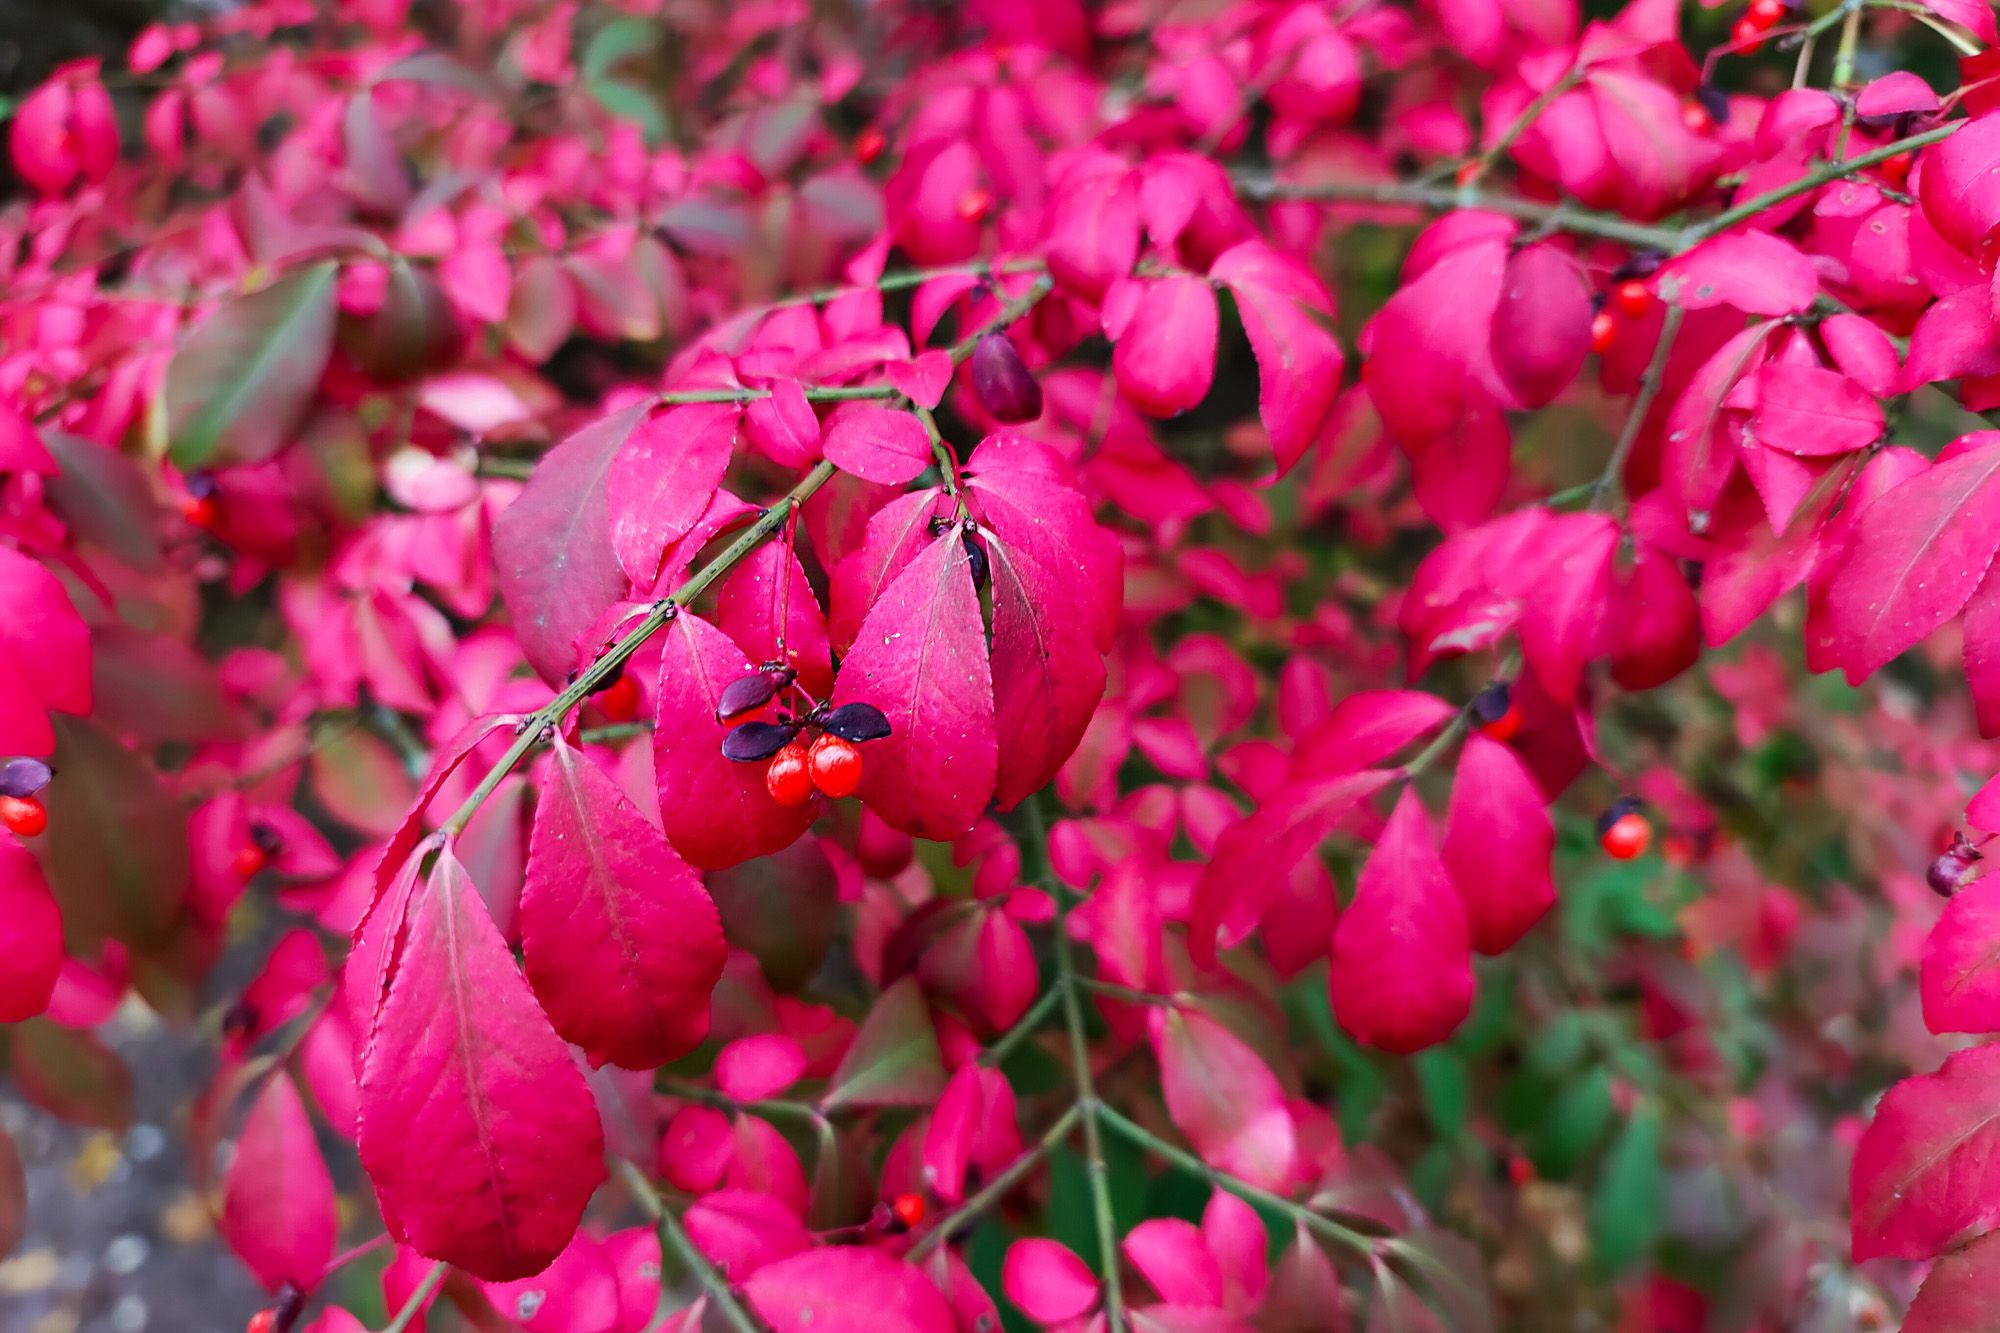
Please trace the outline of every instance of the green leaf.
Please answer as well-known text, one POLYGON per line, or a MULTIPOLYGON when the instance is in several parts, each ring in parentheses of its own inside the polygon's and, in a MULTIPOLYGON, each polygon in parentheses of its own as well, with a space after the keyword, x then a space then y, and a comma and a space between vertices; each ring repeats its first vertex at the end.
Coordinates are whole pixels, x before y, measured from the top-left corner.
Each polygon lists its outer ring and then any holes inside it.
POLYGON ((1589 1226, 1596 1266, 1606 1274, 1617 1274, 1635 1265, 1648 1254, 1656 1235, 1659 1216, 1665 1204, 1661 1151, 1662 1122, 1656 1105, 1644 1101, 1637 1106, 1611 1146, 1590 1199, 1589 1226))
POLYGON ((117 939, 142 952, 167 947, 183 923, 179 914, 191 877, 191 853, 184 810, 150 765, 92 722, 58 715, 53 718, 57 739, 54 766, 61 776, 44 793, 49 816, 46 864, 50 884, 62 908, 69 943, 77 951, 92 952, 106 939, 117 939))
POLYGON ((504 98, 507 89, 490 75, 466 65, 441 52, 426 51, 411 55, 393 63, 377 75, 374 82, 405 81, 456 89, 487 100, 498 101, 504 98))
POLYGON ((273 455, 290 441, 302 421, 331 353, 336 313, 335 290, 338 265, 330 261, 312 265, 215 311, 188 336, 169 363, 163 395, 170 457, 181 468, 190 470, 214 464, 254 462, 273 455))
POLYGON ((660 26, 655 22, 637 17, 623 17, 606 24, 595 33, 587 44, 580 61, 580 72, 584 82, 593 83, 607 76, 613 67, 631 57, 650 52, 657 47, 662 33, 660 26))
POLYGON ((644 88, 625 80, 605 78, 589 82, 586 86, 594 98, 614 117, 637 125, 649 146, 659 146, 670 137, 671 128, 664 110, 655 96, 644 88))
POLYGON ((825 1110, 895 1106, 927 1106, 943 1093, 946 1079, 931 1015, 914 977, 906 977, 886 990, 877 1000, 831 1080, 821 1106, 825 1110))
POLYGON ((1554 1180, 1565 1180, 1571 1177, 1599 1144, 1615 1116, 1610 1073, 1600 1065, 1583 1071, 1562 1084, 1528 1139, 1527 1150, 1539 1174, 1554 1180))
POLYGON ((194 742, 240 736, 243 722, 224 692, 214 667, 191 647, 170 636, 149 634, 119 622, 98 626, 91 637, 94 717, 109 729, 148 744, 170 741, 194 742))
POLYGON ((1427 1113, 1441 1138, 1449 1141, 1458 1139, 1464 1131, 1469 1097, 1468 1081, 1464 1064, 1448 1050, 1432 1049, 1415 1056, 1412 1062, 1427 1113))
POLYGON ((99 547, 128 564, 142 566, 157 563, 164 557, 156 533, 159 510, 144 472, 131 458, 86 439, 53 430, 43 433, 43 440, 61 471, 44 484, 50 504, 79 539, 99 547))

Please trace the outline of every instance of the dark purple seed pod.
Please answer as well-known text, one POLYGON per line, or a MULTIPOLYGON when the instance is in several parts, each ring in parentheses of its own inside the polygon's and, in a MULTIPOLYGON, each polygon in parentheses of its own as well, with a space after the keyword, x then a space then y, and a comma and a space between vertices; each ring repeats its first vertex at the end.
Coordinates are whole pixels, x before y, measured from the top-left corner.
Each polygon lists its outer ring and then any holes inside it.
POLYGON ((822 730, 850 742, 862 742, 889 737, 892 731, 884 713, 869 703, 855 702, 832 709, 819 718, 818 723, 822 730))
POLYGON ((726 721, 761 708, 773 698, 779 686, 779 680, 774 673, 757 672, 737 678, 724 688, 719 699, 716 714, 718 721, 726 721))
POLYGON ((768 759, 793 740, 799 730, 796 726, 762 722, 750 722, 739 725, 724 735, 720 749, 726 758, 739 762, 756 762, 768 759))
POLYGON ((282 835, 268 825, 260 822, 252 822, 248 829, 248 837, 251 844, 267 858, 275 858, 283 852, 285 844, 282 835))
POLYGON ((1979 850, 1968 841, 1963 834, 1955 834, 1952 846, 1930 864, 1926 876, 1927 883, 1934 892, 1944 897, 1952 897, 1974 877, 1974 868, 1983 858, 1979 850))
POLYGON ((1727 94, 1718 87, 1704 82, 1697 85, 1693 92, 1694 99, 1707 113, 1716 126, 1722 126, 1728 123, 1730 116, 1730 106, 1727 94))
POLYGON ((1039 419, 1043 411, 1042 388, 1009 339, 1002 333, 991 333, 982 338, 975 347, 971 359, 972 384, 983 407, 998 421, 1011 425, 1039 419))
POLYGON ((0 767, 0 795, 15 797, 31 796, 41 791, 52 780, 53 772, 49 765, 37 758, 13 758, 0 767))
POLYGON ((286 1281, 278 1290, 271 1308, 274 1317, 270 1333, 291 1333, 304 1313, 306 1302, 305 1293, 296 1285, 286 1281))
POLYGON ((1510 686, 1504 681, 1495 681, 1480 690, 1471 701, 1470 712, 1475 721, 1481 725, 1489 725, 1498 721, 1506 715, 1511 704, 1510 686))
POLYGON ((974 586, 976 591, 984 590, 990 577, 990 569, 989 558, 981 541, 970 530, 961 533, 962 542, 967 553, 969 566, 974 586))
POLYGON ((1645 805, 1640 799, 1630 796, 1619 796, 1600 815, 1595 826, 1595 833, 1600 839, 1625 815, 1642 811, 1645 805))

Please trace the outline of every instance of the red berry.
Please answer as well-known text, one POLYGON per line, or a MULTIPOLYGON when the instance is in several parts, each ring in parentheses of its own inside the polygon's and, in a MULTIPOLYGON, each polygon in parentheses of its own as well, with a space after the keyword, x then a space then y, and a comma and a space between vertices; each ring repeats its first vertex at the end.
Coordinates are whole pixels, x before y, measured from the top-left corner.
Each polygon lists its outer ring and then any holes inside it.
POLYGON ((861 164, 869 164, 876 160, 886 147, 886 135, 878 128, 871 126, 861 131, 854 142, 854 155, 861 164))
POLYGON ((1914 157, 1913 153, 1906 150, 1882 161, 1876 169, 1889 184, 1899 186, 1906 182, 1913 165, 1914 157))
POLYGON ((1462 187, 1470 185, 1478 179, 1481 174, 1481 163, 1477 160, 1466 162, 1460 165, 1455 172, 1455 183, 1462 187))
POLYGON ((810 766, 813 785, 826 795, 836 799, 851 796, 858 788, 862 773, 862 756, 856 744, 829 733, 822 735, 813 743, 810 754, 810 766))
POLYGON ((1600 840, 1604 851, 1614 859, 1627 860, 1638 858, 1650 847, 1653 834, 1652 827, 1643 814, 1633 809, 1617 817, 1603 832, 1600 840))
POLYGON ((247 881, 265 868, 268 858, 262 848, 254 845, 246 845, 235 853, 232 860, 232 869, 237 878, 247 881))
POLYGON ((47 827, 47 813, 42 803, 35 797, 0 796, 0 823, 16 835, 24 838, 38 836, 47 827))
POLYGON ((1599 311, 1593 319, 1590 332, 1592 353, 1602 356, 1616 340, 1617 324, 1615 319, 1609 311, 1599 311))
POLYGON ((914 1193, 903 1193, 896 1197, 890 1207, 897 1221, 905 1228, 913 1229, 923 1221, 926 1215, 926 1203, 921 1195, 914 1193))
POLYGON ((991 210, 994 201, 991 192, 982 187, 974 187, 966 192, 958 202, 957 211, 960 217, 967 222, 981 222, 991 210))
POLYGON ((1523 720, 1518 706, 1510 702, 1505 711, 1498 717, 1479 726, 1481 733, 1491 739, 1503 742, 1509 741, 1519 733, 1523 720))
POLYGON ((1715 123, 1711 113, 1699 102, 1691 99, 1683 103, 1682 116, 1684 127, 1691 133, 1697 135, 1706 135, 1715 129, 1715 123))
POLYGON ((269 1310, 260 1310, 251 1316, 246 1327, 246 1333, 271 1333, 275 1326, 275 1314, 269 1310))
POLYGON ((192 526, 206 528, 214 524, 216 517, 216 508, 213 496, 207 495, 200 496, 188 495, 181 501, 181 512, 185 520, 192 526))
POLYGON ((1762 38, 1763 29, 1746 14, 1737 20, 1731 29, 1731 43, 1738 54, 1749 55, 1757 54, 1764 44, 1762 38))
POLYGON ((1650 287, 1643 280, 1631 279, 1619 283, 1613 290, 1612 297, 1619 310, 1632 319, 1642 318, 1650 307, 1653 297, 1650 287))
POLYGON ((1511 1182, 1517 1187, 1525 1186, 1536 1178, 1536 1172, 1531 1160, 1524 1155, 1515 1154, 1510 1157, 1508 1164, 1508 1172, 1511 1182))
POLYGON ((814 787, 806 748, 795 741, 781 748, 770 760, 765 773, 766 789, 777 804, 789 807, 804 806, 811 798, 814 787))
POLYGON ((640 701, 639 689, 635 680, 629 674, 621 676, 597 696, 598 708, 608 720, 615 723, 630 722, 636 717, 640 701))
POLYGON ((1783 0, 1753 0, 1744 16, 1761 30, 1768 30, 1783 20, 1788 15, 1788 7, 1783 0))

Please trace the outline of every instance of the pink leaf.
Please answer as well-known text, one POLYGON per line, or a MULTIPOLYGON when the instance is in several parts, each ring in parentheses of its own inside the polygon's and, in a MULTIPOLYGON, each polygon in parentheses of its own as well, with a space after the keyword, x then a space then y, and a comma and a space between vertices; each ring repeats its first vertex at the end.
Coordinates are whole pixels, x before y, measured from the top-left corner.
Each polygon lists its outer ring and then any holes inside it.
POLYGON ((752 1309, 777 1333, 954 1333, 956 1326, 951 1309, 940 1290, 919 1270, 873 1248, 841 1246, 811 1250, 759 1269, 743 1285, 743 1293, 752 1309))
POLYGON ((1882 1098, 1855 1151, 1851 1174, 1853 1257, 1858 1261, 1881 1257, 1926 1259, 2000 1224, 2000 1043, 1953 1053, 1936 1073, 1909 1078, 1891 1088, 1882 1098))
POLYGON ((6 958, 6 966, 0 969, 0 1023, 18 1023, 47 1011, 64 964, 63 916, 48 886, 38 862, 22 843, 10 837, 0 840, 0 958, 6 958))
POLYGON ((1240 243, 1221 255, 1211 268, 1209 276, 1229 287, 1237 300, 1239 312, 1259 368, 1259 412, 1272 443, 1280 474, 1289 471, 1318 437, 1337 396, 1345 373, 1345 358, 1328 327, 1335 316, 1332 297, 1317 277, 1297 260, 1256 239, 1240 243))
POLYGON ((676 852, 700 869, 716 869, 787 847, 812 823, 815 806, 781 807, 767 792, 762 764, 732 762, 722 755, 721 744, 727 727, 715 719, 721 693, 732 681, 755 670, 755 665, 726 634, 684 610, 663 631, 654 745, 655 774, 660 795, 662 825, 676 852))
POLYGON ((1077 747, 1104 694, 1106 665, 1081 616, 1065 613, 1076 599, 1066 591, 1077 572, 1050 570, 994 533, 986 537, 993 615, 991 662, 997 739, 996 800, 1001 809, 1010 809, 1051 780, 1077 747))
POLYGON ((557 1031, 597 1062, 647 1070, 686 1055, 708 1035, 710 994, 721 977, 726 951, 717 911, 699 880, 607 773, 558 736, 540 788, 519 908, 523 959, 529 981, 557 1031))
POLYGON ((1414 791, 1406 789, 1359 877, 1354 896, 1335 928, 1329 980, 1334 1017, 1359 1043, 1406 1055, 1445 1040, 1469 1014, 1474 990, 1468 929, 1463 907, 1433 843, 1428 819, 1414 791))
POLYGON ((1150 1011, 1151 1036, 1169 1116, 1205 1162, 1265 1188, 1283 1189, 1292 1172, 1297 1154, 1295 1131, 1282 1087, 1258 1054, 1220 1023, 1198 1009, 1175 1007, 1150 1011))
POLYGON ((800 560, 784 543, 772 540, 744 559, 722 582, 716 610, 716 625, 758 663, 782 658, 798 671, 801 686, 818 698, 832 691, 833 677, 826 621, 800 560))
POLYGON ((1762 444, 1807 458, 1834 455, 1864 448, 1882 435, 1883 415, 1875 399, 1847 376, 1836 371, 1786 362, 1771 362, 1740 383, 1729 397, 1728 406, 1751 405, 1750 432, 1762 444))
POLYGON ((1393 773, 1366 771, 1287 787, 1253 814, 1224 830, 1195 887, 1189 908, 1188 949, 1198 966, 1212 966, 1218 942, 1231 947, 1245 939, 1283 887, 1287 876, 1358 806, 1393 779, 1393 773))
POLYGON ((337 1228, 334 1186, 304 1105, 290 1077, 281 1068, 270 1074, 247 1116, 223 1185, 222 1229, 233 1250, 268 1289, 288 1283, 309 1291, 319 1280, 333 1254, 337 1228))
POLYGON ((1988 876, 1955 893, 1925 940, 1920 969, 1920 988, 1925 1025, 1937 1033, 2000 1031, 2000 877, 1988 876))
POLYGON ((907 483, 923 472, 933 461, 930 439, 922 423, 909 412, 865 405, 845 406, 829 425, 824 438, 824 456, 838 467, 868 481, 896 485, 907 483))
POLYGON ((1974 706, 1977 729, 1982 737, 2000 736, 2000 581, 1989 574, 1966 606, 1962 637, 1962 661, 1968 691, 1974 706))
POLYGON ((1375 690, 1354 692, 1341 700, 1327 719, 1297 739, 1289 775, 1294 782, 1333 777, 1377 764, 1445 723, 1456 710, 1437 696, 1418 691, 1375 690))
POLYGON ((649 410, 642 403, 607 416, 574 433, 546 455, 518 497, 495 519, 493 539, 499 586, 527 659, 544 681, 559 687, 576 664, 575 641, 615 602, 625 596, 629 582, 612 543, 607 483, 626 440, 649 410))
POLYGON ((1452 790, 1441 856, 1463 903, 1472 948, 1494 956, 1512 947, 1555 903, 1551 868, 1555 834, 1541 791, 1525 766, 1508 746, 1474 733, 1464 744, 1452 790))
POLYGON ((1991 112, 1968 121, 1949 138, 1925 151, 1917 192, 1923 216, 1941 237, 1968 254, 1979 255, 2000 221, 2000 117, 1991 112))
POLYGON ((950 383, 955 369, 950 353, 935 349, 921 353, 911 362, 891 362, 885 369, 885 376, 895 388, 917 405, 929 409, 936 409, 950 383))
POLYGON ((736 1189, 724 1189, 705 1195, 688 1209, 683 1218, 690 1237, 705 1256, 738 1283, 766 1266, 812 1249, 813 1237, 800 1220, 781 1202, 769 1194, 736 1189))
POLYGON ((1727 305, 1747 313, 1774 316, 1802 313, 1810 308, 1818 292, 1818 279, 1810 261, 1795 246, 1762 230, 1729 232, 1710 239, 1662 268, 1657 279, 1661 293, 1669 301, 1692 311, 1727 305))
POLYGON ((649 588, 658 574, 663 553, 701 519, 720 485, 734 451, 741 414, 736 404, 688 404, 651 413, 635 426, 617 452, 606 481, 611 541, 621 568, 634 584, 649 588))
POLYGON ((1590 350, 1592 314, 1590 294, 1574 259, 1552 244, 1525 245, 1508 260, 1492 327, 1492 356, 1499 375, 1526 408, 1537 408, 1554 400, 1575 378, 1590 350))
POLYGON ((604 1171, 604 1139, 596 1105, 570 1051, 549 1025, 458 861, 445 849, 408 908, 406 937, 396 952, 388 992, 362 1057, 359 1149, 391 1230, 419 1252, 489 1281, 507 1281, 539 1273, 568 1245, 604 1171))
POLYGON ((1219 317, 1214 292, 1206 280, 1186 273, 1143 283, 1126 323, 1116 335, 1112 366, 1121 393, 1142 412, 1155 417, 1172 417, 1193 408, 1207 396, 1214 375, 1219 317))
POLYGON ((45 709, 80 715, 90 712, 93 704, 90 633, 59 579, 44 566, 10 548, 0 548, 0 656, 27 685, 32 702, 45 709))
POLYGON ((1123 1239, 1122 1248, 1127 1258, 1167 1304, 1219 1308, 1222 1303, 1222 1275, 1215 1260, 1203 1242, 1202 1232, 1191 1223, 1179 1218, 1153 1218, 1136 1225, 1123 1239))
POLYGON ((1527 662, 1551 697, 1561 704, 1572 701, 1581 685, 1586 665, 1603 650, 1611 587, 1612 562, 1620 533, 1614 521, 1600 515, 1572 515, 1553 520, 1548 529, 1545 559, 1532 582, 1534 591, 1526 597, 1520 625, 1522 647, 1527 662))
POLYGON ((796 1040, 778 1033, 765 1033, 738 1039, 727 1044, 717 1053, 714 1074, 718 1088, 738 1102, 751 1102, 774 1096, 797 1081, 807 1068, 807 1056, 796 1040))
POLYGON ((1101 652, 1110 648, 1117 631, 1123 593, 1123 554, 1116 536, 1098 523, 1067 464, 1048 445, 1006 432, 982 440, 965 468, 966 494, 985 523, 1042 573, 1036 588, 1062 610, 1054 615, 1080 620, 1101 652))
POLYGON ((993 692, 983 624, 965 545, 948 536, 923 549, 871 608, 841 669, 834 696, 835 705, 870 702, 887 716, 892 734, 865 747, 861 799, 890 826, 913 835, 945 841, 969 830, 994 795, 997 761, 993 692))
POLYGON ((1016 1240, 1008 1249, 1002 1272, 1002 1285, 1007 1298, 1032 1320, 1043 1325, 1055 1325, 1077 1317, 1093 1308, 1100 1294, 1097 1280, 1077 1254, 1057 1241, 1033 1237, 1016 1240))
POLYGON ((1995 1312, 2000 1309, 2000 1236, 1991 1233, 1944 1255, 1931 1266, 1901 1325, 1901 1333, 1990 1333, 1995 1327, 1995 1312))
POLYGON ((484 1294, 497 1310, 527 1333, 616 1333, 620 1325, 620 1292, 609 1246, 586 1231, 579 1231, 567 1248, 541 1274, 507 1283, 484 1283, 484 1294))
POLYGON ((2000 433, 1981 432, 1960 442, 1969 447, 1884 493, 1860 511, 1841 562, 1833 573, 1826 604, 1834 654, 1850 682, 1857 682, 1936 630, 1964 607, 1979 586, 2000 547, 2000 433))

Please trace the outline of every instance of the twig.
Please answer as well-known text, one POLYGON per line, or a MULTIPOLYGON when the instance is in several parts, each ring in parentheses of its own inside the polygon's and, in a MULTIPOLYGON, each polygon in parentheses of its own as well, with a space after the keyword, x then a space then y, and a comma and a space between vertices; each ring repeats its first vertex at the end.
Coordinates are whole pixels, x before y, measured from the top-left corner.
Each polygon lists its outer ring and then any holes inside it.
POLYGON ((815 1124, 824 1119, 818 1111, 805 1103, 780 1099, 763 1099, 744 1103, 717 1091, 673 1077, 661 1077, 657 1083, 658 1089, 668 1095, 730 1112, 754 1114, 766 1119, 815 1124))
POLYGON ((1661 388, 1667 364, 1684 318, 1684 309, 1677 304, 1669 304, 1653 356, 1645 371, 1620 435, 1592 493, 1592 509, 1601 509, 1614 489, 1621 485, 1622 472, 1643 426, 1644 420, 1661 388))
POLYGON ((626 659, 670 621, 682 606, 687 605, 782 527, 794 502, 803 502, 827 482, 837 471, 831 462, 820 461, 778 502, 769 508, 725 550, 650 611, 553 700, 523 721, 512 744, 456 811, 440 827, 453 834, 462 831, 478 809, 520 761, 535 747, 544 728, 556 725, 585 698, 621 668, 626 659))
POLYGON ((1110 1333, 1124 1333, 1126 1327, 1116 1229, 1109 1188, 1108 1170, 1102 1144, 1101 1118, 1109 1112, 1096 1093, 1067 924, 1067 912, 1058 920, 1055 945, 1058 968, 1057 987, 1061 995, 1070 1041, 1071 1065, 1084 1132, 1087 1175, 1103 1272, 1106 1322, 1110 1333))
POLYGON ((999 1201, 1065 1140, 1083 1116, 1079 1104, 1072 1104, 1036 1142, 1028 1147, 988 1183, 945 1216, 913 1246, 907 1257, 911 1263, 918 1263, 940 1244, 947 1242, 964 1223, 982 1213, 999 1201))
MULTIPOLYGON (((737 1333, 766 1333, 763 1325, 742 1306, 727 1283, 698 1249, 643 1171, 627 1160, 619 1158, 615 1165, 621 1180, 656 1224, 664 1253, 671 1253, 696 1279, 725 1322, 737 1333)), ((659 1311, 652 1322, 655 1327, 661 1323, 659 1313, 665 1313, 669 1295, 663 1273, 659 1311)))
POLYGON ((1042 993, 1026 1013, 1005 1033, 980 1054, 979 1063, 989 1066, 996 1066, 1032 1035, 1062 1002, 1062 993, 1059 988, 1052 986, 1042 993))
POLYGON ((393 1319, 383 1328, 382 1333, 404 1333, 421 1312, 441 1284, 447 1272, 447 1265, 440 1262, 435 1264, 393 1319))

